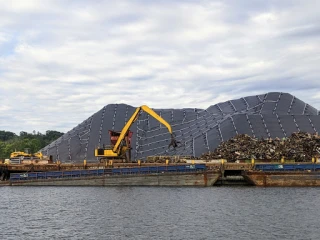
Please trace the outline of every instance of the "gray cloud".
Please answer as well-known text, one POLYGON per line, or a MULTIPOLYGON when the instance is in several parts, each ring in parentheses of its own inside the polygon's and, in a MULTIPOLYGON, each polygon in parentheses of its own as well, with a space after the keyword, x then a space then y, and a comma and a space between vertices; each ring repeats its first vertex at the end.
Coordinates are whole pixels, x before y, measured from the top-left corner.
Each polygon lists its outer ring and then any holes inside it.
POLYGON ((7 1, 0 1, 0 117, 0 128, 14 132, 35 130, 40 131, 51 129, 67 131, 106 105, 112 103, 125 103, 135 106, 147 104, 155 108, 178 108, 189 107, 206 108, 215 103, 250 95, 276 91, 289 92, 320 110, 319 77, 320 48, 319 39, 320 19, 318 1, 192 1, 148 1, 144 0, 128 1, 15 1, 12 5, 7 1))

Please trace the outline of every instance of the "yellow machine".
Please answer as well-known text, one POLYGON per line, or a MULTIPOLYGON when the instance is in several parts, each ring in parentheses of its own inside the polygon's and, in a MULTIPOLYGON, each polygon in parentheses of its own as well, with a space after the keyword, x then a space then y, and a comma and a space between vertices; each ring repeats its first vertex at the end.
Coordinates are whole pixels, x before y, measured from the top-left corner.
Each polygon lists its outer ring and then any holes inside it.
POLYGON ((10 155, 10 159, 15 158, 23 157, 24 158, 37 158, 42 159, 43 157, 42 153, 40 152, 34 153, 36 154, 32 154, 25 152, 20 151, 16 152, 12 152, 10 155))
POLYGON ((35 153, 33 154, 36 158, 43 159, 43 154, 40 152, 35 153))
POLYGON ((110 135, 112 146, 109 146, 95 149, 95 156, 107 159, 124 158, 128 161, 131 161, 131 147, 130 145, 132 133, 130 130, 131 125, 137 120, 140 112, 142 110, 149 114, 161 123, 166 126, 168 130, 171 135, 171 141, 169 147, 171 146, 176 149, 178 143, 175 139, 173 135, 172 129, 169 123, 161 117, 155 112, 147 106, 143 104, 143 106, 137 108, 127 123, 126 123, 121 132, 108 131, 110 135), (128 156, 127 154, 128 151, 128 156))
POLYGON ((31 157, 31 154, 23 152, 17 151, 19 152, 13 152, 10 154, 10 158, 25 157, 31 157))

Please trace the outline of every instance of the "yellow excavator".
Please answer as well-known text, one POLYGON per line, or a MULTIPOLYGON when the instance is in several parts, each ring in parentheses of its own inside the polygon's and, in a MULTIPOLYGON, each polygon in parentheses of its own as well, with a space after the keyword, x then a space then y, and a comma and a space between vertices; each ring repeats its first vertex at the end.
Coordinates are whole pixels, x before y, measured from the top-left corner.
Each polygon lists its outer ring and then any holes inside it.
POLYGON ((10 158, 25 157, 30 157, 32 156, 28 153, 27 153, 20 151, 16 151, 18 152, 13 152, 10 154, 10 158))
POLYGON ((28 158, 37 158, 42 159, 43 157, 42 153, 40 152, 36 152, 38 153, 31 154, 27 152, 17 151, 18 152, 13 152, 10 154, 10 158, 17 158, 21 157, 28 158))
POLYGON ((170 124, 150 108, 144 105, 137 108, 129 120, 125 125, 121 131, 122 132, 117 132, 109 130, 110 138, 112 146, 103 146, 101 149, 100 147, 95 149, 95 156, 100 157, 100 161, 104 159, 106 160, 111 159, 126 159, 127 163, 131 161, 131 141, 132 133, 130 130, 131 125, 138 119, 140 111, 144 111, 157 120, 165 126, 166 126, 168 130, 171 135, 171 141, 169 145, 175 148, 178 146, 178 142, 175 139, 170 124))

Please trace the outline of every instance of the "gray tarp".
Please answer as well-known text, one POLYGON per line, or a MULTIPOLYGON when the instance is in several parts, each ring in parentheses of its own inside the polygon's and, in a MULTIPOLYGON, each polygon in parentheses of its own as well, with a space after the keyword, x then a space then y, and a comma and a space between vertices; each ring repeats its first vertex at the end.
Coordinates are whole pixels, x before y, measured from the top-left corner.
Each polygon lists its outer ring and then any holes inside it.
MULTIPOLYGON (((165 127, 146 113, 142 112, 139 118, 132 126, 130 130, 134 133, 132 140, 132 155, 134 159, 144 159, 148 156, 157 155, 188 155, 199 156, 203 153, 214 150, 221 142, 229 139, 238 134, 246 134, 260 138, 290 136, 292 132, 303 131, 313 133, 320 131, 320 116, 318 110, 287 93, 272 92, 266 94, 251 96, 216 104, 204 110, 191 108, 179 109, 154 109, 157 113, 170 123, 177 140, 180 141, 180 147, 174 150, 168 148, 170 141, 170 135, 165 127)), ((99 146, 110 144, 108 130, 120 131, 133 113, 136 108, 123 104, 109 104, 55 141, 41 150, 46 155, 52 155, 54 160, 60 160, 64 162, 78 162, 86 159, 89 163, 98 161, 94 155, 94 149, 99 146)))

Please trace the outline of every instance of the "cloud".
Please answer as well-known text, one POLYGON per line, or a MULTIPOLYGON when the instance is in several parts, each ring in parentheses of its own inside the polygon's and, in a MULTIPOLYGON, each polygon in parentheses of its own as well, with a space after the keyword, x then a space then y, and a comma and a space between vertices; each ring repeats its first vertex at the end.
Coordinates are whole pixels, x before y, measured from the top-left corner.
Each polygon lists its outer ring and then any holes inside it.
POLYGON ((113 103, 125 103, 135 106, 146 104, 154 108, 180 108, 189 107, 206 108, 218 102, 271 91, 289 92, 320 110, 319 87, 320 21, 318 1, 231 1, 84 1, 21 1, 0 1, 0 102, 0 129, 17 132, 22 131, 44 131, 50 129, 66 132, 99 110, 105 105, 113 103))

